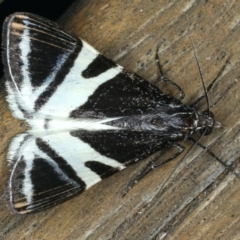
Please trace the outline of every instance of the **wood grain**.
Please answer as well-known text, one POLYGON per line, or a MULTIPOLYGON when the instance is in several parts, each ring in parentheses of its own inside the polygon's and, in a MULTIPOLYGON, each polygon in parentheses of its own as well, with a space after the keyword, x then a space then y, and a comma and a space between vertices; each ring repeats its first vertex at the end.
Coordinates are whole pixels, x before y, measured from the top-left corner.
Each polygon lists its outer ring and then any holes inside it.
MULTIPOLYGON (((155 84, 160 86, 156 79, 159 75, 154 58, 157 44, 160 46, 159 55, 164 74, 182 87, 186 94, 184 102, 190 103, 203 93, 199 72, 194 54, 194 48, 207 86, 216 78, 224 65, 226 65, 209 94, 211 109, 215 115, 216 120, 222 123, 222 129, 215 129, 211 135, 202 138, 201 142, 221 160, 233 168, 227 172, 221 164, 197 146, 179 163, 184 154, 178 158, 151 172, 143 179, 124 197, 121 196, 128 184, 149 159, 134 165, 94 186, 89 190, 67 202, 52 209, 33 215, 21 216, 13 215, 7 207, 5 196, 5 183, 9 174, 6 158, 7 147, 14 135, 18 132, 24 131, 25 125, 12 117, 5 100, 6 94, 2 83, 0 94, 0 134, 1 138, 0 155, 1 174, 0 179, 0 239, 89 239, 139 239, 240 239, 240 208, 239 197, 240 181, 235 175, 239 170, 240 110, 239 99, 240 57, 240 2, 220 0, 204 1, 182 1, 147 0, 117 1, 112 0, 92 1, 82 0, 75 3, 60 20, 61 24, 88 42, 108 57, 115 60, 129 70, 137 73, 155 84)), ((197 107, 203 109, 207 106, 203 100, 197 107)), ((183 145, 188 148, 193 144, 187 140, 183 145)), ((160 154, 156 153, 154 157, 161 158, 160 154)))

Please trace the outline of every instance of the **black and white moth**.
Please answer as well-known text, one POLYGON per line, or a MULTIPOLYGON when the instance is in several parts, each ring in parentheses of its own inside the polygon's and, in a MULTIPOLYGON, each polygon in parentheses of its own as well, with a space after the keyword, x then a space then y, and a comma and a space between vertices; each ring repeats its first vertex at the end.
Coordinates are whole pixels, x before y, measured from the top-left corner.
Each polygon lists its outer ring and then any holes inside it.
POLYGON ((33 14, 27 13, 16 13, 6 18, 3 29, 3 60, 5 67, 7 95, 7 100, 14 116, 27 121, 31 130, 14 138, 9 146, 8 157, 11 167, 7 190, 10 205, 13 211, 21 214, 36 212, 49 208, 64 201, 77 194, 81 193, 103 179, 123 169, 129 165, 147 157, 157 151, 187 138, 197 131, 209 133, 214 126, 214 115, 197 112, 194 108, 182 103, 181 100, 166 94, 136 74, 127 71, 122 67, 105 57, 84 41, 64 31, 55 23, 33 14))

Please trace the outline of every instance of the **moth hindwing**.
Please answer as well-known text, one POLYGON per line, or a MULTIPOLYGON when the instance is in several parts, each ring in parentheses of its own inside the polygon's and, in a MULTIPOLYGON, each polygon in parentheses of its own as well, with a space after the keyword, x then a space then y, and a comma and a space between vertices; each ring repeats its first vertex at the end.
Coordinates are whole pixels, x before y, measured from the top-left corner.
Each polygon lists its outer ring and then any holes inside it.
POLYGON ((8 157, 11 167, 11 171, 8 184, 8 198, 12 210, 20 214, 36 212, 49 208, 70 198, 82 192, 103 179, 133 163, 145 158, 157 151, 176 142, 184 139, 198 130, 212 127, 214 123, 213 118, 197 112, 189 106, 184 104, 179 100, 164 93, 136 74, 130 73, 114 62, 106 58, 84 41, 64 31, 57 24, 36 15, 27 13, 16 13, 5 19, 3 37, 3 58, 6 76, 7 100, 14 116, 27 121, 31 130, 14 138, 9 146, 8 157))

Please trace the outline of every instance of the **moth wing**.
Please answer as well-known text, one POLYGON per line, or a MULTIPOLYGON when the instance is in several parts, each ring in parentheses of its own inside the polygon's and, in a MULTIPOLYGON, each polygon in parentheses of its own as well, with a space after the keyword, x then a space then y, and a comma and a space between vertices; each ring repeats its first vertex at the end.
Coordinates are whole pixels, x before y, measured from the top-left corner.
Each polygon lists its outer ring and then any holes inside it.
POLYGON ((68 199, 73 196, 82 192, 98 182, 103 178, 125 167, 121 163, 97 153, 90 146, 79 139, 72 136, 70 132, 65 132, 52 135, 47 135, 40 138, 35 137, 28 134, 23 134, 16 137, 11 144, 8 157, 12 167, 11 173, 8 184, 8 191, 10 206, 15 212, 22 213, 36 212, 53 206, 68 199), (91 170, 98 169, 98 172, 91 170), (101 171, 103 175, 100 174, 100 169, 101 171))
POLYGON ((57 24, 33 14, 25 13, 16 13, 7 18, 4 24, 3 39, 3 57, 7 79, 8 100, 11 108, 15 116, 21 119, 38 118, 80 118, 85 117, 97 118, 125 116, 144 113, 152 110, 169 101, 161 91, 137 75, 126 71, 120 66, 105 57, 88 44, 82 40, 69 34, 60 28, 57 24))
POLYGON ((103 179, 123 169, 128 165, 145 157, 156 150, 161 146, 162 140, 151 134, 142 134, 144 141, 139 141, 139 133, 127 132, 97 131, 93 132, 81 131, 76 131, 59 133, 37 137, 31 135, 27 133, 17 136, 12 142, 9 149, 8 158, 12 168, 8 184, 8 195, 11 208, 16 212, 21 214, 41 211, 65 201, 89 188, 103 179), (122 154, 127 146, 129 150, 126 154, 122 154))

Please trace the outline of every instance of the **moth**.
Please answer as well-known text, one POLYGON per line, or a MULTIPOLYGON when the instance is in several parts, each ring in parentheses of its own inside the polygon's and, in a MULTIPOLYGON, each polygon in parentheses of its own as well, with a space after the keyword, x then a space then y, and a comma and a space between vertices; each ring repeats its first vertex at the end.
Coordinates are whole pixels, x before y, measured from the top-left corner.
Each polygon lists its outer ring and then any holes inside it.
POLYGON ((11 168, 7 191, 10 206, 13 211, 21 214, 37 212, 51 207, 81 193, 103 179, 149 156, 155 152, 187 138, 197 131, 205 134, 210 133, 215 123, 213 115, 208 112, 199 112, 192 107, 181 102, 181 98, 176 98, 164 93, 159 89, 138 75, 128 71, 111 60, 105 57, 84 41, 68 33, 55 23, 44 18, 30 13, 14 13, 5 20, 3 31, 3 60, 5 67, 7 100, 14 117, 25 120, 29 124, 30 130, 15 137, 10 144, 7 157, 11 168))

